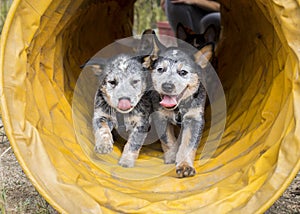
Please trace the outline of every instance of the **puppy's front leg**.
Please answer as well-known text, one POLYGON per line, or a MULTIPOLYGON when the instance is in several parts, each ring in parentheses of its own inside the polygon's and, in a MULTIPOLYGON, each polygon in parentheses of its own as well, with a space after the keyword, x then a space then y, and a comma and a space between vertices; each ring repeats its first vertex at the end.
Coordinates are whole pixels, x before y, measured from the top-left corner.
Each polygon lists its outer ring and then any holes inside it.
POLYGON ((140 150, 144 142, 148 132, 149 124, 147 123, 143 123, 145 124, 140 124, 135 127, 134 128, 130 134, 127 142, 123 150, 122 155, 119 161, 119 165, 121 165, 123 167, 133 167, 136 159, 137 159, 140 150))
POLYGON ((171 164, 175 163, 176 155, 176 154, 178 150, 178 144, 176 138, 174 134, 174 126, 170 122, 171 118, 166 115, 166 111, 158 111, 153 114, 153 119, 156 131, 161 142, 161 146, 163 150, 164 154, 164 160, 165 164, 171 164))
POLYGON ((174 128, 172 124, 168 122, 166 124, 166 129, 164 134, 160 137, 162 148, 164 152, 164 160, 165 164, 168 164, 175 163, 176 155, 176 154, 178 150, 178 144, 174 134, 174 128))
POLYGON ((196 117, 198 118, 188 117, 184 118, 183 122, 183 126, 179 137, 180 143, 179 149, 176 156, 176 172, 179 177, 185 177, 194 176, 196 172, 194 167, 193 164, 195 157, 196 152, 199 145, 202 134, 202 133, 204 126, 204 117, 203 115, 201 116, 196 117))
POLYGON ((112 152, 113 148, 113 142, 114 144, 113 138, 111 133, 112 127, 110 127, 112 123, 111 123, 107 117, 97 115, 96 113, 93 119, 93 125, 95 140, 95 146, 94 148, 95 152, 102 154, 106 154, 112 152))

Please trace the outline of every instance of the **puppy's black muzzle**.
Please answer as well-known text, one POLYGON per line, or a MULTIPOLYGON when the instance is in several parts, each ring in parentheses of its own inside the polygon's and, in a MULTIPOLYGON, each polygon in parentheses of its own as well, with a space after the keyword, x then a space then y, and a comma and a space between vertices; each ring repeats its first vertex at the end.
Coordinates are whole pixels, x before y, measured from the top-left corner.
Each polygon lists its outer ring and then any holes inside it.
POLYGON ((175 88, 175 85, 172 83, 163 83, 162 86, 162 90, 167 93, 171 93, 175 88))

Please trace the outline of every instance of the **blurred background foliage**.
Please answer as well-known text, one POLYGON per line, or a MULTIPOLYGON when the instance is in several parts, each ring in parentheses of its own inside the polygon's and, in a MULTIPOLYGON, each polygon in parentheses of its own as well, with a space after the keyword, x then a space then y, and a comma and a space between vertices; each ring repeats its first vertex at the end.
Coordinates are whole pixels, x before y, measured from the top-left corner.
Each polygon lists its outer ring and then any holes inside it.
MULTIPOLYGON (((136 0, 134 10, 134 17, 133 34, 136 35, 136 34, 140 34, 146 29, 150 28, 155 29, 157 28, 156 24, 158 21, 162 21, 166 20, 166 17, 163 11, 160 6, 160 0, 136 0)), ((0 34, 1 34, 5 19, 7 15, 9 8, 10 7, 13 0, 0 0, 0 11, 1 15, 0 20, 0 34)))
POLYGON ((160 0, 136 0, 135 4, 134 13, 134 20, 133 33, 134 35, 138 35, 142 33, 145 29, 156 29, 157 27, 156 25, 158 21, 164 21, 167 19, 164 13, 164 12, 160 6, 160 0))
POLYGON ((0 35, 2 31, 2 30, 5 20, 6 17, 11 4, 13 0, 0 0, 0 35))

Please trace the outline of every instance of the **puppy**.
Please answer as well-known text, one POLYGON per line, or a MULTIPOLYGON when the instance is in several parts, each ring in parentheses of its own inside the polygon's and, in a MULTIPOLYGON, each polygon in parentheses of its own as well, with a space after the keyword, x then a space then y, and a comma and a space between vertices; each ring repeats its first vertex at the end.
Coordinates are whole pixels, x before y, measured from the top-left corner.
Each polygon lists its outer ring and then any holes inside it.
POLYGON ((121 54, 107 60, 92 60, 84 66, 92 66, 99 79, 99 85, 94 100, 93 128, 95 139, 95 152, 102 154, 106 154, 112 152, 114 142, 112 134, 113 129, 119 130, 120 128, 128 134, 128 138, 119 161, 119 165, 126 167, 133 167, 136 159, 147 135, 150 123, 149 118, 151 111, 151 98, 147 90, 147 80, 148 72, 142 66, 141 57, 121 54))
POLYGON ((186 53, 181 49, 173 47, 169 48, 163 47, 153 33, 153 49, 151 54, 144 59, 144 66, 150 70, 153 87, 160 95, 160 103, 154 108, 157 112, 157 117, 155 125, 158 132, 164 153, 164 160, 166 164, 175 163, 178 177, 188 177, 196 174, 193 164, 204 126, 204 113, 206 97, 206 92, 204 87, 201 82, 203 79, 202 74, 208 65, 213 53, 213 45, 209 44, 203 47, 192 56, 186 53), (180 125, 181 129, 177 140, 174 134, 173 125, 180 125))
POLYGON ((198 34, 191 30, 190 28, 186 27, 180 23, 177 26, 176 33, 176 37, 188 43, 197 49, 201 49, 204 45, 211 42, 216 44, 218 42, 219 34, 219 29, 218 29, 213 25, 209 25, 205 30, 203 34, 198 34))
POLYGON ((187 43, 199 50, 206 45, 210 43, 214 45, 214 53, 211 60, 210 60, 213 67, 217 72, 218 70, 218 59, 215 54, 220 35, 220 28, 219 28, 212 24, 208 26, 205 30, 203 34, 198 34, 194 32, 189 28, 184 26, 180 23, 177 25, 176 36, 176 37, 180 39, 178 45, 180 46, 184 46, 186 45, 182 45, 180 40, 182 40, 187 43))

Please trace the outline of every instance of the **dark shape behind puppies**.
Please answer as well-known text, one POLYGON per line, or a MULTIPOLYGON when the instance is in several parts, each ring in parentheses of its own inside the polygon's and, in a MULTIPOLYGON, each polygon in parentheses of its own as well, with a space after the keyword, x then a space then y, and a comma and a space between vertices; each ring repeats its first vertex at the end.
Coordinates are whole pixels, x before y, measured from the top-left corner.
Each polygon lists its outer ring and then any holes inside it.
POLYGON ((213 25, 209 25, 205 30, 203 34, 198 34, 192 31, 190 28, 186 27, 180 23, 178 23, 176 31, 176 37, 190 44, 194 47, 198 49, 200 49, 206 44, 212 42, 216 44, 219 38, 219 33, 215 26, 213 25))
POLYGON ((218 59, 215 55, 215 52, 216 46, 219 40, 220 34, 220 29, 219 29, 212 24, 208 26, 205 30, 203 34, 198 34, 192 31, 190 28, 186 27, 180 23, 177 25, 176 36, 176 37, 180 39, 179 41, 179 46, 181 46, 181 42, 180 40, 182 40, 187 43, 199 50, 203 47, 209 44, 213 44, 214 46, 214 52, 212 57, 210 61, 215 70, 218 71, 218 59))

